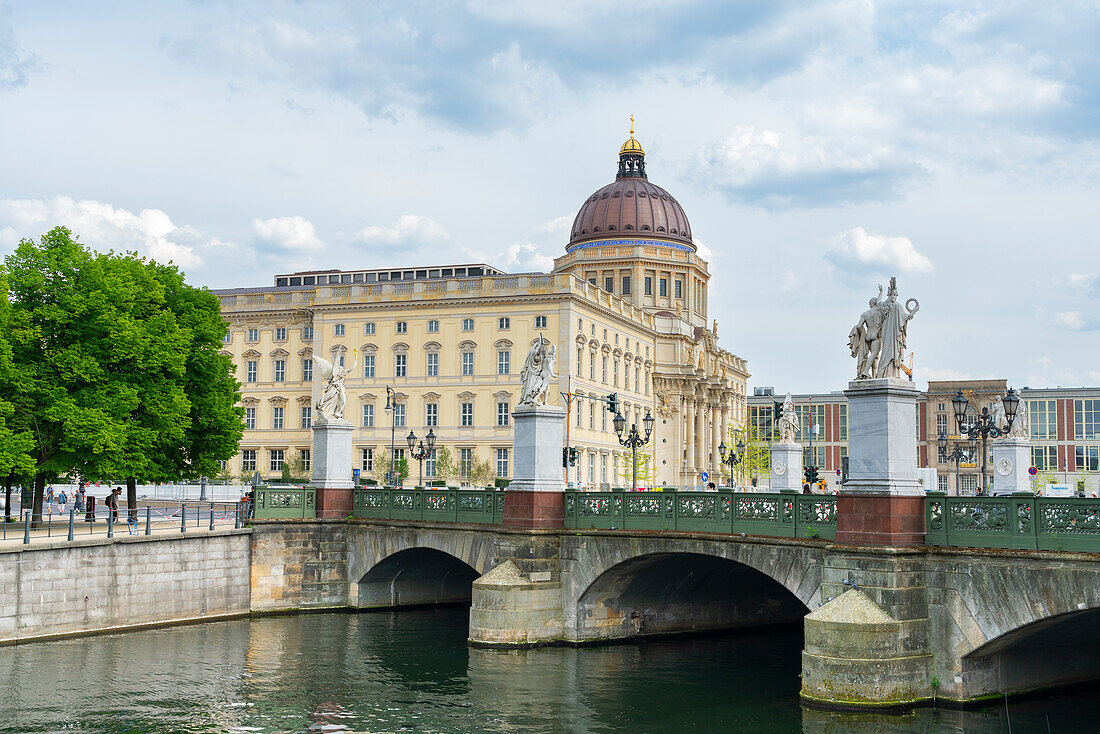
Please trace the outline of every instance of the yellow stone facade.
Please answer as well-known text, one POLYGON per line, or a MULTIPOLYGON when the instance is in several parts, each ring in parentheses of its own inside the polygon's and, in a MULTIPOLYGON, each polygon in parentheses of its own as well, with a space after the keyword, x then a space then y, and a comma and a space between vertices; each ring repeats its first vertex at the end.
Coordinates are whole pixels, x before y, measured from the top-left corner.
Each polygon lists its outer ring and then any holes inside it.
MULTIPOLYGON (((398 451, 406 450, 409 430, 422 438, 430 427, 458 463, 464 455, 488 460, 501 477, 513 476, 511 410, 519 396, 520 373, 526 354, 540 332, 557 345, 559 386, 550 404, 566 406, 560 392, 580 396, 569 401, 567 444, 579 449, 578 465, 568 469, 568 480, 589 488, 623 485, 624 451, 613 432, 612 415, 591 397, 617 393, 628 428, 651 411, 657 423, 649 446, 654 474, 645 485, 698 485, 701 470, 720 477, 719 444, 745 416, 746 361, 718 346, 717 324, 707 326, 707 265, 690 246, 663 243, 661 233, 638 233, 632 237, 608 234, 559 258, 552 274, 504 274, 482 265, 477 277, 433 277, 446 271, 438 267, 407 272, 406 279, 381 281, 379 273, 350 276, 334 270, 307 278, 315 284, 217 291, 229 329, 224 351, 234 359, 248 417, 240 453, 229 470, 249 474, 254 466, 267 479, 277 478, 281 461, 310 450, 311 432, 303 415, 319 397, 321 378, 311 356, 359 361, 345 382, 348 398, 345 418, 357 426, 353 439, 361 477, 375 476, 372 460, 389 451, 391 436, 398 451), (396 392, 397 410, 385 413, 388 386, 396 392)), ((419 482, 418 463, 410 458, 409 484, 419 482)))

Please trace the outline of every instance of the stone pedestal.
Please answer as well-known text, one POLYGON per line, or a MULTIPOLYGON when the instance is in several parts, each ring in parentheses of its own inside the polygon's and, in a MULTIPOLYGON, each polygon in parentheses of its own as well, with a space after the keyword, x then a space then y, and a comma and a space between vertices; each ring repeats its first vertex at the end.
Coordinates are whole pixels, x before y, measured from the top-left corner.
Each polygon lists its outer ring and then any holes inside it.
POLYGON ((312 472, 311 484, 316 490, 318 518, 344 518, 353 511, 353 482, 351 473, 354 465, 352 442, 354 424, 342 419, 317 421, 312 425, 313 443, 311 456, 312 472))
POLYGON ((901 379, 882 378, 852 381, 845 393, 848 401, 849 465, 848 480, 840 490, 837 506, 838 518, 836 542, 872 545, 915 546, 924 544, 924 492, 917 480, 916 405, 920 392, 914 383, 901 379))
POLYGON ((514 478, 506 489, 503 526, 528 529, 541 528, 559 528, 564 526, 564 484, 562 462, 565 411, 561 408, 546 406, 520 406, 513 411, 514 427, 514 478))
POLYGON ((770 445, 771 455, 771 468, 770 486, 772 491, 778 491, 786 489, 801 491, 803 478, 802 453, 802 447, 797 444, 774 443, 770 445))
POLYGON ((1005 492, 1031 492, 1032 486, 1029 471, 1031 464, 1031 443, 1027 438, 1008 437, 992 441, 992 467, 994 480, 993 489, 999 494, 1005 492))

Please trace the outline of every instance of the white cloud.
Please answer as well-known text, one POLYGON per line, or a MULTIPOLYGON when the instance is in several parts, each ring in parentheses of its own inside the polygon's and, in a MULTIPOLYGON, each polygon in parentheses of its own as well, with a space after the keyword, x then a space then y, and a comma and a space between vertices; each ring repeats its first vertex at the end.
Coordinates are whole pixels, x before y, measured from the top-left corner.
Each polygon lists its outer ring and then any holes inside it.
POLYGON ((1055 314, 1055 320, 1059 325, 1072 330, 1083 330, 1085 323, 1079 311, 1068 311, 1066 312, 1059 312, 1055 314))
POLYGON ((439 223, 425 216, 412 214, 406 214, 399 217, 392 227, 369 226, 356 233, 356 239, 362 243, 387 245, 428 244, 447 242, 451 239, 449 232, 439 223))
POLYGON ((308 220, 300 216, 285 216, 265 220, 253 219, 252 226, 255 242, 259 245, 297 251, 302 250, 313 251, 323 249, 325 244, 316 236, 314 225, 308 220))
POLYGON ((529 243, 509 245, 504 251, 493 254, 489 254, 463 247, 464 254, 473 260, 490 264, 509 272, 550 272, 553 267, 553 257, 542 253, 536 245, 529 243))
POLYGON ((891 237, 868 233, 863 227, 856 227, 843 234, 834 248, 826 254, 826 259, 841 269, 853 271, 898 272, 918 274, 928 274, 934 271, 933 263, 924 255, 917 251, 912 242, 907 237, 891 237))
POLYGON ((713 261, 714 257, 713 251, 700 240, 693 236, 692 239, 693 244, 696 246, 698 255, 705 260, 709 261, 713 261))
POLYGON ((795 290, 799 284, 799 280, 795 273, 788 270, 779 275, 777 289, 783 292, 789 292, 795 290))
POLYGON ((535 231, 540 234, 555 235, 568 234, 570 227, 575 219, 575 215, 564 215, 550 220, 539 226, 535 231))
POLYGON ((78 200, 65 196, 58 196, 48 200, 34 199, 0 199, 0 246, 10 247, 23 238, 33 238, 58 225, 66 226, 86 245, 97 250, 133 251, 163 263, 170 261, 185 268, 195 267, 203 262, 203 253, 233 246, 188 226, 177 226, 166 213, 158 209, 144 209, 137 213, 92 200, 78 200))
POLYGON ((1029 387, 1079 386, 1084 384, 1076 372, 1069 368, 1061 366, 1048 356, 1028 358, 1029 374, 1026 383, 1029 387))

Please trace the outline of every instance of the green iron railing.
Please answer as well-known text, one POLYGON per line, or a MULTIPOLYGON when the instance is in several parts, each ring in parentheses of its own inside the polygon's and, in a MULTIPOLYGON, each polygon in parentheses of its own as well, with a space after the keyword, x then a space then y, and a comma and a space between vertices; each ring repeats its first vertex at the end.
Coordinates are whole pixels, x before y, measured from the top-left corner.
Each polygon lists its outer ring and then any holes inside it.
POLYGON ((828 495, 785 493, 689 492, 565 492, 565 525, 569 528, 623 529, 695 531, 764 536, 834 539, 836 531, 836 497, 828 495))
POLYGON ((1041 497, 1025 494, 1000 497, 956 497, 930 491, 925 503, 926 519, 926 544, 931 546, 1100 552, 1100 499, 1073 497, 1041 497))
POLYGON ((417 488, 410 489, 375 487, 364 487, 355 489, 353 501, 353 517, 368 519, 414 520, 491 524, 499 524, 503 518, 504 506, 504 494, 502 490, 486 489, 417 488))
POLYGON ((254 517, 261 519, 304 519, 316 517, 316 490, 308 487, 268 487, 262 486, 255 489, 255 500, 254 517))

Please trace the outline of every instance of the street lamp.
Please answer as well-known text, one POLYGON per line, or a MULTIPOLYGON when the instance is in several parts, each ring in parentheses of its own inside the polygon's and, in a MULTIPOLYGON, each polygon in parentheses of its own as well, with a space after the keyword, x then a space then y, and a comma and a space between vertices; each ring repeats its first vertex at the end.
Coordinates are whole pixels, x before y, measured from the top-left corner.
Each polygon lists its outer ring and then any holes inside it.
POLYGON ((1002 400, 1006 421, 1006 425, 1003 429, 996 425, 994 417, 989 411, 988 406, 983 406, 981 412, 974 423, 967 428, 964 424, 964 419, 969 403, 961 389, 952 401, 954 412, 961 434, 967 436, 972 446, 976 446, 976 440, 980 436, 982 444, 982 493, 987 494, 987 469, 988 455, 986 443, 989 437, 997 438, 1007 434, 1011 429, 1018 408, 1019 398, 1014 389, 1009 389, 1008 393, 1002 400))
POLYGON ((395 470, 396 466, 395 447, 395 409, 397 393, 392 387, 387 386, 387 399, 384 411, 391 415, 391 438, 390 469, 387 478, 391 487, 396 485, 394 478, 396 474, 395 470))
POLYGON ((418 448, 415 448, 418 439, 412 430, 406 438, 410 451, 410 455, 419 462, 420 486, 423 486, 423 461, 430 453, 434 448, 436 440, 436 436, 430 427, 425 439, 427 442, 427 446, 424 445, 424 441, 420 441, 418 448))
POLYGON ((615 432, 621 445, 632 449, 632 492, 636 487, 636 452, 638 447, 647 444, 652 436, 654 421, 648 409, 643 421, 643 425, 645 434, 644 438, 639 434, 637 424, 632 424, 631 429, 624 438, 623 433, 626 421, 622 414, 617 412, 613 420, 615 432))
POLYGON ((719 446, 719 450, 721 459, 721 463, 729 467, 729 475, 728 486, 733 488, 733 477, 734 467, 742 463, 744 459, 745 445, 743 441, 739 440, 735 450, 729 450, 723 441, 719 446), (729 452, 727 457, 727 450, 729 452))
POLYGON ((937 440, 939 448, 943 451, 947 461, 954 461, 956 469, 956 495, 959 495, 959 489, 960 479, 959 466, 962 459, 973 455, 976 448, 976 438, 968 439, 968 450, 964 449, 962 442, 954 444, 950 453, 946 451, 949 441, 945 433, 940 432, 937 440))

